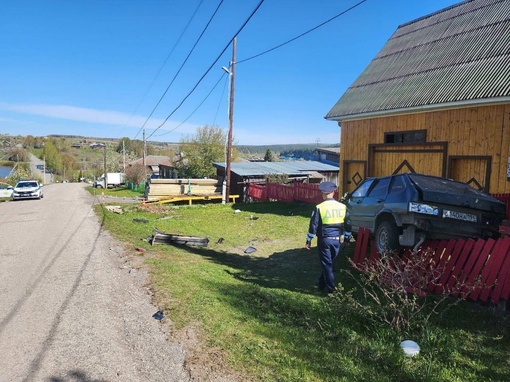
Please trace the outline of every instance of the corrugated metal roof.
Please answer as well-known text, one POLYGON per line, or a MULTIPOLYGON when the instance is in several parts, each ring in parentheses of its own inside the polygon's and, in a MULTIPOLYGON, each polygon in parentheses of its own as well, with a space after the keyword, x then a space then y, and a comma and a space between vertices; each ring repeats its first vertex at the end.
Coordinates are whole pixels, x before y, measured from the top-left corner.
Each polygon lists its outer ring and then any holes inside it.
MULTIPOLYGON (((338 171, 339 167, 316 161, 288 161, 284 162, 235 162, 231 163, 231 171, 240 176, 262 176, 270 174, 285 175, 302 175, 313 172, 327 172, 338 171)), ((217 162, 212 164, 216 167, 226 168, 226 162, 217 162)))
POLYGON ((474 103, 488 100, 510 102, 510 0, 472 0, 460 3, 399 26, 396 31, 373 60, 343 95, 325 118, 332 120, 340 120, 393 111, 402 111, 406 109, 429 107, 441 107, 458 103, 474 103))

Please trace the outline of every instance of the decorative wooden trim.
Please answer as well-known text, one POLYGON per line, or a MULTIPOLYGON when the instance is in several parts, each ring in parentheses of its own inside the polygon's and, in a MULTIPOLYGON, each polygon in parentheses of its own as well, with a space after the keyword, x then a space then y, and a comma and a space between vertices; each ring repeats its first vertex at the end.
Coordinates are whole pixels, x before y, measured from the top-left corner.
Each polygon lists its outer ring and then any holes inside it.
POLYGON ((342 163, 342 194, 345 193, 348 185, 347 182, 349 180, 348 165, 354 163, 359 163, 363 164, 364 173, 363 175, 363 179, 360 180, 362 180, 366 178, 368 176, 367 169, 368 168, 367 161, 363 160, 344 160, 342 163))
POLYGON ((405 152, 414 153, 441 153, 443 156, 443 160, 441 172, 441 177, 446 177, 447 163, 448 142, 444 141, 440 141, 436 142, 430 142, 411 144, 368 144, 368 161, 366 177, 373 176, 371 166, 374 154, 377 152, 392 152, 407 153, 405 152), (413 149, 413 147, 425 147, 430 147, 431 148, 419 149, 413 149), (401 149, 405 146, 410 147, 407 149, 401 149), (432 146, 439 146, 439 148, 435 148, 432 146))
POLYGON ((452 164, 454 160, 465 159, 471 159, 486 160, 487 164, 486 173, 484 184, 483 191, 487 193, 489 192, 490 182, 490 177, 492 170, 492 156, 461 156, 453 155, 448 157, 447 177, 451 179, 451 174, 452 164))

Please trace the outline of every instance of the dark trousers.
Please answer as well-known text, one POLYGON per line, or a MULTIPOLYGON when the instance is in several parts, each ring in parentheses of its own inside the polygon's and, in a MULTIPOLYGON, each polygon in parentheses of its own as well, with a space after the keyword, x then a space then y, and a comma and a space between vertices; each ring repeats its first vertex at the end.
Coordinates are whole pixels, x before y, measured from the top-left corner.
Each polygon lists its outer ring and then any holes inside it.
POLYGON ((333 268, 334 262, 339 253, 340 249, 340 242, 338 239, 326 238, 321 238, 318 240, 318 244, 319 256, 320 260, 322 269, 322 273, 319 280, 318 286, 319 290, 327 289, 328 294, 336 289, 336 285, 333 272, 333 268))

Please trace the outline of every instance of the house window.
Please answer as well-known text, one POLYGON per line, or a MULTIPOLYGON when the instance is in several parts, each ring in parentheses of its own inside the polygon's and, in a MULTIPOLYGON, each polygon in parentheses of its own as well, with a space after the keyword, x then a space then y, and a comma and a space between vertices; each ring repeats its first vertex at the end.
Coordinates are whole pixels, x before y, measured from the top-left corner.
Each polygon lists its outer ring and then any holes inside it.
POLYGON ((415 131, 395 132, 391 132, 385 133, 384 142, 388 144, 401 143, 408 143, 406 144, 415 143, 422 143, 426 142, 426 130, 413 130, 415 131))

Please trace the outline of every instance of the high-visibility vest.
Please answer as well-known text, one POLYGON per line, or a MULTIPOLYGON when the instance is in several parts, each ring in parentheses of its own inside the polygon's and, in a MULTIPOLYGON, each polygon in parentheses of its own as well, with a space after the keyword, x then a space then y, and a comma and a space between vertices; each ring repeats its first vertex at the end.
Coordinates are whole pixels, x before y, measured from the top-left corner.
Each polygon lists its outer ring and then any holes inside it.
POLYGON ((325 225, 338 225, 344 223, 346 212, 346 206, 343 204, 334 200, 326 200, 317 206, 318 210, 319 208, 322 224, 325 225))

